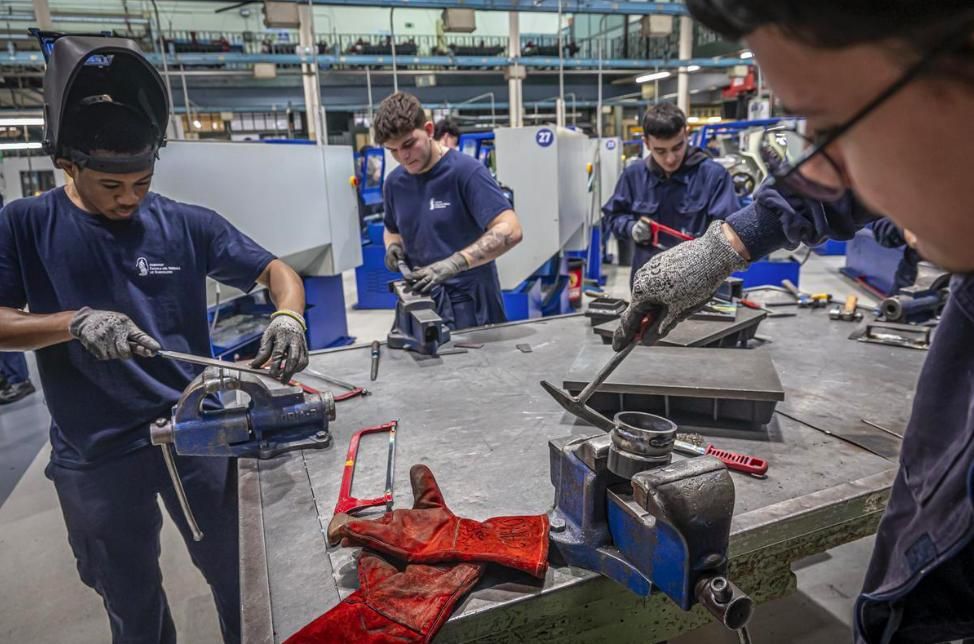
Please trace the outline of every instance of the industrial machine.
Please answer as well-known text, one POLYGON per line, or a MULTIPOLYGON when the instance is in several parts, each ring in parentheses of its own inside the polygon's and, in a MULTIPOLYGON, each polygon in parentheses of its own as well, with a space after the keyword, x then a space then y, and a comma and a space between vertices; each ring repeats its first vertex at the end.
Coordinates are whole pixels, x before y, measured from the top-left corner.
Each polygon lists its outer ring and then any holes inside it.
POLYGON ((396 297, 397 301, 393 327, 387 338, 387 343, 390 349, 405 349, 425 355, 436 356, 440 346, 450 340, 450 330, 436 311, 435 302, 430 297, 408 291, 406 281, 391 282, 389 287, 396 297))
MULTIPOLYGON (((173 141, 161 150, 153 180, 153 190, 169 198, 213 209, 297 271, 304 279, 307 301, 308 343, 312 350, 349 343, 341 273, 360 265, 362 258, 353 155, 351 146, 289 145, 202 141, 173 141), (260 177, 253 181, 241 181, 239 177, 260 177)), ((221 314, 217 328, 236 322, 239 331, 226 334, 239 336, 226 344, 242 355, 260 338, 260 325, 248 325, 245 315, 234 320, 221 314)), ((208 279, 208 301, 211 306, 243 297, 242 293, 208 279)))
POLYGON ((480 132, 462 133, 458 142, 458 147, 459 151, 480 161, 494 173, 494 167, 493 158, 495 146, 494 141, 495 137, 494 132, 480 132))
MULTIPOLYGON (((318 392, 300 386, 268 385, 262 376, 243 369, 227 365, 208 367, 190 383, 174 406, 170 417, 158 419, 149 430, 152 444, 160 447, 181 506, 196 542, 203 538, 184 492, 173 457, 173 450, 181 456, 250 457, 264 459, 292 450, 326 448, 332 443, 328 422, 336 418, 335 400, 330 392, 318 392), (231 404, 230 395, 239 392, 244 404, 231 404)), ((209 364, 220 365, 219 361, 213 360, 209 364)), ((193 361, 205 361, 209 359, 197 358, 193 361)))

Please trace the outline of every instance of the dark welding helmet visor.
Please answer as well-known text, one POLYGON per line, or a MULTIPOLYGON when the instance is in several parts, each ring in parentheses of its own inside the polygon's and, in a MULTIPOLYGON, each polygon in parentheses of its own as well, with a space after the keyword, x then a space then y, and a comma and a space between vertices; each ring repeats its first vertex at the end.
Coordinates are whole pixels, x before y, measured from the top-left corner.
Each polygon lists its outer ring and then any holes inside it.
POLYGON ((62 36, 53 41, 44 81, 44 116, 45 120, 44 149, 55 161, 60 158, 67 159, 81 167, 109 173, 126 173, 143 171, 152 168, 160 147, 166 145, 165 130, 169 117, 169 105, 161 76, 142 54, 135 42, 129 39, 97 36, 62 36), (94 150, 83 151, 66 144, 72 138, 66 134, 72 122, 81 111, 100 103, 112 103, 142 119, 152 130, 152 142, 147 149, 131 154, 93 155, 94 150))

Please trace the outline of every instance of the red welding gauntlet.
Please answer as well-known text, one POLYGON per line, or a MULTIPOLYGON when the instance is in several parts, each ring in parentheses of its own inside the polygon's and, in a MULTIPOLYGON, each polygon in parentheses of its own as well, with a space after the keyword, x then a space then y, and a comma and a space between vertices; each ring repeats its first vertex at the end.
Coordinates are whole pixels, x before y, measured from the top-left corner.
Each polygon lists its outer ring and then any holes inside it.
POLYGON ((459 561, 491 562, 526 572, 540 578, 544 577, 547 566, 548 534, 548 519, 546 515, 491 518, 483 522, 456 517, 446 506, 439 488, 429 468, 424 465, 414 465, 409 472, 415 501, 412 509, 389 512, 375 520, 353 519, 346 515, 336 515, 328 529, 329 540, 336 544, 341 538, 346 545, 367 547, 413 563, 429 563, 459 561))
POLYGON ((449 565, 407 565, 402 572, 375 553, 363 551, 358 562, 360 588, 328 612, 317 618, 286 640, 284 644, 324 644, 328 643, 397 644, 430 641, 452 612, 453 608, 463 595, 468 592, 481 576, 485 564, 464 563, 449 565))

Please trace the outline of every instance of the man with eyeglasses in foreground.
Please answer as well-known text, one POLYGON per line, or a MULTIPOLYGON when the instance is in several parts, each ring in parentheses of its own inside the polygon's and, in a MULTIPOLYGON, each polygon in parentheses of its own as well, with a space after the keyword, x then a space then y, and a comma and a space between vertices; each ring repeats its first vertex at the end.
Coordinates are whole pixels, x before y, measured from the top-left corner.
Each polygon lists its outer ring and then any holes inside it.
POLYGON ((618 351, 634 334, 643 313, 662 307, 665 331, 700 306, 727 275, 772 250, 831 237, 846 238, 870 216, 852 198, 914 233, 921 255, 954 274, 949 300, 921 374, 889 504, 877 532, 874 551, 854 616, 857 642, 940 642, 974 636, 974 273, 974 194, 968 169, 974 131, 961 125, 974 116, 974 9, 969 0, 843 0, 686 0, 691 13, 705 25, 731 38, 744 38, 777 96, 790 111, 807 117, 812 146, 790 164, 768 144, 762 150, 771 167, 775 188, 762 190, 752 206, 712 225, 702 237, 655 257, 637 275, 632 302, 613 341, 618 351))

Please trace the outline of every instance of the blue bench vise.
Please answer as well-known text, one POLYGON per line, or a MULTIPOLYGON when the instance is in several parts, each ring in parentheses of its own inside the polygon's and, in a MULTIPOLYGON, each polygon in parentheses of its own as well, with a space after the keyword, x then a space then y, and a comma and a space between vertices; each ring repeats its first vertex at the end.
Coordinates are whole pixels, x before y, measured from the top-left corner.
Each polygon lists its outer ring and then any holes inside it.
POLYGON ((291 450, 325 448, 331 445, 332 437, 328 430, 329 422, 336 418, 335 400, 331 392, 307 393, 300 387, 265 383, 262 377, 234 370, 229 368, 208 367, 189 384, 173 408, 171 417, 158 419, 150 428, 151 443, 160 447, 181 506, 193 533, 194 540, 199 541, 203 536, 192 514, 175 466, 173 451, 182 456, 247 457, 266 459, 291 450), (217 396, 242 391, 245 405, 219 407, 217 396))
POLYGON ((723 462, 708 455, 672 463, 672 444, 676 426, 666 419, 639 412, 620 412, 613 432, 563 438, 549 441, 551 481, 556 491, 554 508, 550 513, 550 549, 569 565, 598 572, 618 582, 639 596, 647 596, 656 588, 664 593, 685 611, 700 603, 721 623, 735 632, 745 628, 753 610, 753 601, 726 578, 729 536, 735 496, 733 483, 723 462), (635 417, 646 417, 619 430, 620 416, 631 422, 635 417), (663 426, 663 432, 650 429, 654 424, 663 426))
POLYGON ((397 297, 394 325, 387 338, 388 347, 394 349, 405 349, 425 355, 437 356, 438 348, 450 340, 450 330, 444 321, 437 312, 434 300, 427 296, 407 291, 407 283, 403 281, 390 282, 390 289, 397 297))

